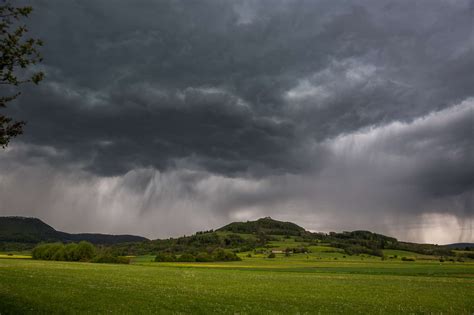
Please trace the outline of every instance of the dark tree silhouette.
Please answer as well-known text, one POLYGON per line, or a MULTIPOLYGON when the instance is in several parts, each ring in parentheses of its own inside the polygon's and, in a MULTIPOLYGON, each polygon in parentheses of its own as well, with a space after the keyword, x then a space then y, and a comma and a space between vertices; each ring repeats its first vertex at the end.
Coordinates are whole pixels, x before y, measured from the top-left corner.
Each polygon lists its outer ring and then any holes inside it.
MULTIPOLYGON (((27 18, 32 11, 32 7, 27 6, 21 7, 17 7, 13 5, 8 1, 0 0, 0 83, 2 90, 0 97, 0 110, 6 108, 7 103, 18 97, 22 93, 14 89, 24 83, 30 83, 38 84, 43 78, 44 74, 40 71, 36 72, 32 72, 28 67, 42 61, 41 55, 39 54, 38 47, 42 45, 42 41, 38 39, 26 38, 27 27, 21 23, 22 19, 27 18)), ((25 121, 14 121, 12 118, 0 113, 0 146, 5 148, 12 138, 22 134, 25 121)))

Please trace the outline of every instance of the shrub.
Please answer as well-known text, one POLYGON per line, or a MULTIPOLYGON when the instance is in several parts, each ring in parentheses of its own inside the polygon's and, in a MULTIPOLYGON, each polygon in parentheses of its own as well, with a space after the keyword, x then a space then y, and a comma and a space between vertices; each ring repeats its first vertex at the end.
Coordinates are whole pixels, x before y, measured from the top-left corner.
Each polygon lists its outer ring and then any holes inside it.
POLYGON ((65 250, 63 245, 61 243, 61 246, 57 248, 55 252, 51 258, 52 260, 59 261, 65 261, 66 259, 65 250))
POLYGON ((44 252, 46 248, 46 244, 39 244, 41 245, 37 245, 32 251, 32 258, 35 259, 43 259, 44 255, 44 252))
POLYGON ((49 260, 53 260, 53 258, 55 255, 57 251, 62 250, 60 249, 64 246, 63 245, 62 243, 52 243, 54 244, 49 244, 44 252, 44 257, 43 259, 49 260))
POLYGON ((54 260, 52 259, 59 260, 60 256, 55 253, 63 249, 64 245, 61 243, 52 243, 48 244, 41 244, 37 246, 33 249, 32 254, 33 259, 48 260, 54 260))
POLYGON ((270 253, 268 256, 268 258, 274 258, 277 256, 273 253, 270 253))
POLYGON ((159 252, 155 258, 155 262, 175 262, 176 260, 176 256, 172 254, 160 253, 159 252))
POLYGON ((95 248, 91 243, 84 241, 80 241, 77 245, 75 252, 77 257, 79 261, 90 261, 95 255, 95 248))
POLYGON ((126 257, 118 256, 114 256, 110 254, 103 254, 95 257, 91 260, 91 262, 96 263, 104 263, 123 264, 128 264, 130 263, 130 259, 126 257))
POLYGON ((226 251, 220 248, 217 249, 213 251, 213 260, 216 261, 239 261, 242 259, 234 253, 232 252, 226 251))
POLYGON ((69 261, 90 261, 95 255, 95 248, 92 244, 88 242, 83 241, 78 244, 67 244, 66 246, 61 243, 57 243, 41 244, 35 247, 32 252, 32 259, 46 260, 69 261))
POLYGON ((464 258, 473 259, 474 259, 474 253, 464 253, 463 256, 464 258))
POLYGON ((78 261, 79 259, 79 257, 77 255, 77 244, 75 243, 70 243, 66 245, 65 246, 64 248, 65 260, 70 261, 78 261))
POLYGON ((41 244, 35 247, 32 252, 32 259, 64 261, 84 261, 102 263, 118 263, 129 264, 129 258, 113 255, 111 251, 107 249, 100 249, 98 253, 97 249, 90 243, 82 240, 79 244, 71 243, 64 245, 60 243, 41 244))
POLYGON ((201 253, 200 253, 196 256, 195 261, 198 262, 211 262, 213 257, 208 254, 203 252, 201 253))
POLYGON ((380 249, 376 248, 368 248, 364 246, 358 245, 349 245, 338 243, 333 243, 332 246, 336 247, 343 248, 346 254, 351 255, 367 254, 370 255, 382 257, 383 253, 380 249))
POLYGON ((404 261, 415 261, 415 259, 413 258, 402 257, 401 260, 404 261))
POLYGON ((187 253, 185 253, 181 255, 177 260, 177 261, 182 262, 195 262, 196 260, 195 256, 192 256, 194 255, 187 253))

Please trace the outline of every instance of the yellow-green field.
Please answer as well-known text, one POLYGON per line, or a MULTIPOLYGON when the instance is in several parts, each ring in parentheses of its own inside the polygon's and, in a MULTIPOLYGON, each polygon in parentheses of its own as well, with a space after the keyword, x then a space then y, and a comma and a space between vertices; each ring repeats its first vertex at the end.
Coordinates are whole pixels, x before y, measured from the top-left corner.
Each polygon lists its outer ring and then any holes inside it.
POLYGON ((134 257, 131 265, 120 265, 43 261, 24 259, 0 259, 0 314, 100 313, 133 314, 143 313, 256 314, 260 313, 313 314, 357 313, 361 314, 414 313, 472 314, 474 310, 474 263, 441 262, 433 260, 405 262, 396 259, 383 261, 374 257, 343 257, 342 253, 327 253, 341 255, 341 259, 335 260, 331 255, 317 260, 318 253, 300 254, 287 257, 279 255, 274 259, 255 257, 247 258, 244 254, 241 262, 213 263, 152 263, 153 256, 134 257))
POLYGON ((1 254, 0 252, 0 259, 31 259, 31 255, 25 254, 1 254))

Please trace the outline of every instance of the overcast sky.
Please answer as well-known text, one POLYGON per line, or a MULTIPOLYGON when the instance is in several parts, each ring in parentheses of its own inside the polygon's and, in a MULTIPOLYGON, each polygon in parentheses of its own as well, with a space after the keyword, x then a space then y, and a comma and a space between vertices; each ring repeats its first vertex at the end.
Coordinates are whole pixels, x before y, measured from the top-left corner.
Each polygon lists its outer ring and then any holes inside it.
POLYGON ((56 0, 32 0, 34 11, 28 23, 32 34, 44 40, 42 69, 47 77, 38 87, 28 86, 19 100, 11 104, 8 114, 28 122, 24 135, 0 152, 0 215, 37 216, 57 229, 74 232, 131 233, 153 238, 183 235, 220 226, 232 221, 254 219, 265 216, 293 222, 313 231, 371 230, 411 241, 442 243, 474 240, 472 229, 474 216, 474 2, 466 0, 329 1, 166 0, 160 1, 56 0))

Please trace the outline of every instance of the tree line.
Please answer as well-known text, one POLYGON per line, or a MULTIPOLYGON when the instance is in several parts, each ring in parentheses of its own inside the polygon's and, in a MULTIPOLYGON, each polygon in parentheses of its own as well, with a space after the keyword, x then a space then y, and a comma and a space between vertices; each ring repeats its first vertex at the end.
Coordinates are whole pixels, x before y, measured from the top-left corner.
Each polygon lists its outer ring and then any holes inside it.
POLYGON ((217 248, 210 252, 200 252, 195 254, 191 253, 184 253, 178 256, 172 253, 161 252, 157 254, 155 258, 155 262, 205 262, 228 261, 239 261, 242 259, 233 252, 225 250, 221 248, 217 248))
POLYGON ((82 241, 78 243, 70 243, 66 244, 60 243, 45 243, 37 245, 32 251, 32 258, 39 260, 70 261, 100 263, 130 263, 128 258, 115 255, 106 247, 98 248, 86 241, 82 241))

